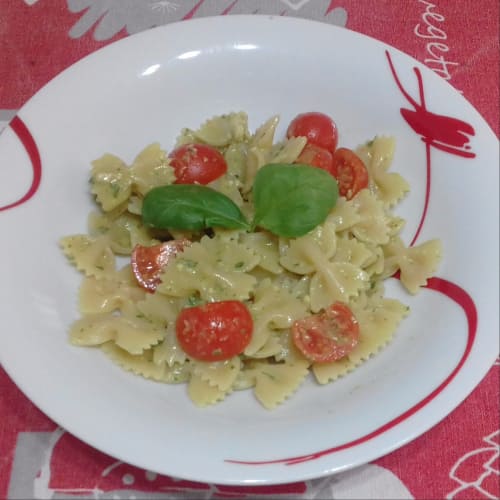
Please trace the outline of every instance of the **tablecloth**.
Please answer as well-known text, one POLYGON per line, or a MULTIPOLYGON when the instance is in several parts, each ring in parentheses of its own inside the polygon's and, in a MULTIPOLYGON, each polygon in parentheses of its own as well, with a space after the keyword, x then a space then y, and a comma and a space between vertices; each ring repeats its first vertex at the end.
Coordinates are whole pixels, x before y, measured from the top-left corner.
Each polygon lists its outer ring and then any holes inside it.
MULTIPOLYGON (((84 56, 112 42, 140 31, 171 22, 212 15, 265 14, 302 17, 333 24, 363 33, 393 45, 424 63, 462 93, 478 110, 497 135, 499 128, 499 0, 176 0, 0 0, 0 128, 6 125, 24 103, 54 76, 84 56)), ((497 360, 481 383, 465 401, 439 424, 411 443, 373 462, 349 471, 323 478, 283 485, 250 487, 198 483, 160 475, 125 464, 88 446, 60 428, 34 406, 0 367, 0 498, 169 498, 306 498, 379 499, 496 498, 500 497, 499 360, 497 360)))

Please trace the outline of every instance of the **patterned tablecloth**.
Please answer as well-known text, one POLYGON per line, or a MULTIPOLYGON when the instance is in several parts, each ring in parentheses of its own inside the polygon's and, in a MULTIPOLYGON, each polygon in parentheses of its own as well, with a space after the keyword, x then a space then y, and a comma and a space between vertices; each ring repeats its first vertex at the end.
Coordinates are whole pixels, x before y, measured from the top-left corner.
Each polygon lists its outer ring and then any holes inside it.
MULTIPOLYGON (((415 57, 448 81, 476 107, 497 135, 499 127, 499 45, 498 40, 499 4, 496 0, 206 0, 0 0, 0 127, 5 126, 27 99, 54 76, 85 55, 116 40, 157 25, 209 15, 266 14, 303 17, 346 27, 385 41, 415 57)), ((122 463, 87 446, 57 426, 28 401, 0 367, 0 498, 280 498, 399 498, 496 498, 500 497, 499 362, 498 359, 481 383, 461 405, 439 424, 415 441, 376 461, 348 472, 320 479, 283 485, 251 488, 196 483, 158 475, 122 463)))

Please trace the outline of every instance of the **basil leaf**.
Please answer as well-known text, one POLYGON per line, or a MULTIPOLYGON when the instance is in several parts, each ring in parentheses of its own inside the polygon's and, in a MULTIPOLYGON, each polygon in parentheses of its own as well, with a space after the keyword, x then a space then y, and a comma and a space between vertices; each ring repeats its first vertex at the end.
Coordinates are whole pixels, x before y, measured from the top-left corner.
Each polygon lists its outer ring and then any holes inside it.
POLYGON ((246 229, 250 227, 237 205, 229 198, 223 194, 206 186, 195 184, 175 184, 153 188, 147 193, 143 201, 142 216, 144 223, 149 226, 165 229, 200 230, 212 227, 221 227, 231 229, 246 229))
POLYGON ((262 227, 279 236, 288 237, 298 237, 307 233, 324 221, 331 210, 335 206, 338 196, 338 186, 334 177, 324 170, 307 165, 297 164, 269 164, 262 167, 256 174, 253 189, 253 197, 255 208, 255 213, 253 225, 262 227))

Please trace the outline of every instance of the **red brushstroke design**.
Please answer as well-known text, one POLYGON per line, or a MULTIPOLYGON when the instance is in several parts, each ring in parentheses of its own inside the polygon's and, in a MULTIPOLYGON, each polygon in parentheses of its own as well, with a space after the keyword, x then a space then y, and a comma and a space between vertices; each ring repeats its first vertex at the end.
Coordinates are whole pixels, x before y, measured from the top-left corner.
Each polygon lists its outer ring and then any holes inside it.
POLYGON ((470 149, 469 143, 470 137, 476 135, 473 127, 462 120, 430 112, 426 106, 422 75, 418 67, 413 68, 417 79, 419 90, 419 103, 405 90, 398 76, 389 52, 385 51, 392 75, 401 93, 414 109, 401 108, 401 114, 410 127, 420 136, 426 147, 426 183, 424 207, 416 232, 410 244, 412 247, 421 232, 427 213, 431 188, 431 147, 465 158, 474 158, 475 154, 470 149))
POLYGON ((443 115, 439 115, 431 112, 427 109, 425 101, 422 76, 419 68, 415 67, 413 69, 417 78, 419 89, 420 104, 415 100, 411 96, 403 87, 398 77, 389 52, 386 50, 386 54, 392 74, 400 91, 409 103, 413 106, 413 110, 401 108, 401 113, 404 119, 417 134, 421 135, 423 142, 427 145, 432 146, 445 152, 466 158, 474 158, 475 154, 470 151, 469 141, 471 136, 475 136, 475 130, 471 125, 461 120, 443 115))
POLYGON ((25 124, 17 115, 11 121, 9 125, 24 147, 28 155, 32 165, 33 175, 31 184, 27 192, 21 198, 14 202, 0 208, 0 212, 16 207, 26 202, 34 196, 40 185, 42 172, 42 166, 39 151, 34 138, 25 124))
POLYGON ((397 417, 370 433, 350 442, 310 454, 282 459, 255 461, 226 460, 226 462, 243 465, 265 465, 276 464, 293 465, 308 461, 317 459, 327 455, 351 448, 369 441, 388 431, 409 418, 416 413, 439 395, 450 383, 455 377, 466 361, 470 353, 475 340, 477 328, 477 311, 474 302, 468 293, 456 284, 441 278, 434 277, 428 280, 426 288, 441 293, 449 298, 459 305, 463 310, 466 316, 468 333, 466 346, 459 362, 445 380, 427 396, 412 407, 397 417))

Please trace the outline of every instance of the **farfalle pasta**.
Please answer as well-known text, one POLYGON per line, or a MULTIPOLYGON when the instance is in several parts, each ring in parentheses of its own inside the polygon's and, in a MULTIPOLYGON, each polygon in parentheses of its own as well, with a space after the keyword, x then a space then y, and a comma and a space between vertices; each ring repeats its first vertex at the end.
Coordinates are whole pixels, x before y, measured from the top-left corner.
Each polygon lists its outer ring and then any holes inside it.
POLYGON ((354 151, 342 151, 344 163, 335 164, 336 149, 325 152, 310 136, 290 133, 278 142, 275 137, 280 117, 272 116, 251 134, 246 113, 240 112, 211 117, 196 130, 182 129, 175 145, 192 155, 205 147, 211 155, 205 158, 210 177, 207 182, 181 183, 180 159, 153 143, 140 152, 130 164, 109 153, 91 163, 91 191, 98 207, 88 218, 88 233, 62 237, 61 250, 83 275, 78 297, 80 317, 69 327, 70 343, 100 350, 113 362, 132 373, 160 383, 186 384, 188 396, 200 408, 225 400, 234 390, 251 390, 265 408, 272 409, 289 399, 308 376, 325 385, 352 371, 389 343, 410 307, 384 295, 383 281, 399 270, 401 282, 410 294, 416 293, 436 271, 443 250, 438 239, 407 248, 400 236, 405 221, 391 211, 409 191, 409 184, 398 174, 390 171, 395 145, 393 138, 377 136, 354 151), (238 350, 232 353, 223 342, 213 349, 213 331, 203 333, 202 323, 191 323, 190 312, 205 313, 220 304, 243 309, 247 316, 220 319, 219 323, 231 324, 225 336, 237 336, 238 350), (290 207, 280 207, 280 186, 276 186, 276 200, 265 198, 264 188, 275 171, 296 176, 287 187, 290 207), (361 183, 345 188, 339 168, 353 167, 344 159, 355 155, 361 183), (334 353, 311 352, 332 344, 334 353), (151 223, 151 210, 158 221, 167 216, 165 224, 151 223), (200 341, 213 350, 201 354, 200 341), (297 196, 304 190, 311 195, 308 199, 297 196), (325 157, 333 168, 319 164, 325 157), (348 324, 352 335, 341 330, 348 324), (175 205, 178 215, 167 209, 175 205), (350 316, 338 319, 346 310, 350 316), (321 214, 315 205, 324 205, 321 214), (314 337, 319 329, 323 337, 314 337))

